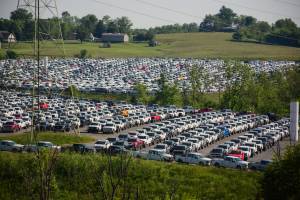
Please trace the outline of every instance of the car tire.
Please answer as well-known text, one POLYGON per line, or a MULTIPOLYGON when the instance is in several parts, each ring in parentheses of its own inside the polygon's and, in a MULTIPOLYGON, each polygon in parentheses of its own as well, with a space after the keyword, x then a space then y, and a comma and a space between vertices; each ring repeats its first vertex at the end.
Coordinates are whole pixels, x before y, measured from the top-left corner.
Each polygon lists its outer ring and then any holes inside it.
POLYGON ((220 164, 219 163, 215 163, 214 166, 219 168, 220 166, 220 164))
POLYGON ((242 167, 238 165, 236 168, 240 170, 242 169, 242 167))

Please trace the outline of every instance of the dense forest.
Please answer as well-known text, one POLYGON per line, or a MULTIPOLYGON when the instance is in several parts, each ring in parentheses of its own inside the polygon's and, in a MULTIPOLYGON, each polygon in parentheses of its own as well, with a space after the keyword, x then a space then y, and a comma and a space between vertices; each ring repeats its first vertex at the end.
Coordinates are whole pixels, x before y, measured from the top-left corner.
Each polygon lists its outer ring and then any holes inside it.
MULTIPOLYGON (((63 40, 89 40, 91 32, 95 37, 100 38, 102 34, 107 32, 112 33, 126 33, 130 35, 132 40, 137 41, 149 41, 154 39, 155 34, 189 32, 233 32, 233 40, 238 41, 256 42, 263 43, 278 44, 292 46, 300 46, 300 28, 290 19, 280 19, 271 25, 267 22, 263 21, 258 21, 255 17, 242 15, 237 15, 232 9, 222 6, 218 13, 214 15, 206 15, 203 21, 199 23, 194 22, 190 23, 167 25, 146 29, 132 29, 133 24, 129 18, 124 16, 114 19, 107 15, 99 19, 94 14, 89 14, 81 18, 72 15, 67 11, 63 11, 60 18, 40 19, 40 25, 43 39, 52 39, 57 38, 60 33, 58 23, 59 21, 61 27, 63 40)), ((19 9, 11 12, 10 19, 0 19, 0 30, 4 30, 12 32, 16 35, 17 39, 22 41, 27 40, 32 40, 34 29, 33 15, 26 10, 19 9)))

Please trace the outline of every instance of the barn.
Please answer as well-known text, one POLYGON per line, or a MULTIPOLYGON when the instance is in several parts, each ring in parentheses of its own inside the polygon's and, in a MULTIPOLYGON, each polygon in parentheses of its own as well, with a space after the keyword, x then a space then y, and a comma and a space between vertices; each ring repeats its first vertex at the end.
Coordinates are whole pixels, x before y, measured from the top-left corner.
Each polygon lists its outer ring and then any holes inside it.
POLYGON ((127 34, 119 33, 103 33, 101 39, 102 42, 106 42, 119 43, 124 43, 129 41, 129 36, 127 34))

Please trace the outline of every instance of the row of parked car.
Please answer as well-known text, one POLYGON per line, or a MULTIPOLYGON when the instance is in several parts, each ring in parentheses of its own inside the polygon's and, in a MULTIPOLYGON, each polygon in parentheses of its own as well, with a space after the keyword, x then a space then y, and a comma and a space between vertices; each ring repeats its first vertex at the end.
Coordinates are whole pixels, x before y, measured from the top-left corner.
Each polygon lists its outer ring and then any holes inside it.
POLYGON ((32 96, 20 93, 4 91, 0 91, 0 132, 15 132, 29 127, 33 124, 31 119, 34 119, 35 128, 42 130, 64 131, 68 132, 79 128, 80 127, 87 126, 88 132, 95 133, 112 133, 121 131, 134 126, 138 126, 152 122, 160 121, 168 118, 172 118, 185 115, 194 111, 190 106, 183 109, 177 108, 176 106, 160 107, 157 105, 148 106, 140 105, 132 105, 125 102, 120 102, 116 103, 112 102, 104 102, 73 99, 58 97, 52 97, 40 96, 40 101, 39 106, 35 99, 32 107, 32 96))
POLYGON ((226 155, 231 155, 239 158, 243 160, 247 160, 257 154, 270 148, 280 140, 284 138, 289 136, 289 119, 281 119, 279 121, 261 126, 251 130, 247 132, 243 135, 238 137, 219 145, 210 152, 210 157, 223 157, 226 155))
MULTIPOLYGON (((259 162, 253 162, 251 163, 244 161, 246 153, 244 152, 243 147, 247 147, 249 152, 257 153, 259 151, 269 148, 278 141, 288 136, 289 119, 282 119, 276 122, 268 123, 268 118, 264 116, 260 116, 248 115, 232 117, 227 111, 224 119, 217 119, 216 113, 208 113, 179 118, 185 122, 189 122, 188 119, 199 119, 205 118, 205 115, 210 116, 214 116, 213 118, 192 128, 188 128, 184 131, 162 133, 161 131, 156 134, 160 137, 156 140, 148 141, 150 146, 155 145, 148 152, 144 151, 136 151, 147 146, 145 138, 139 136, 149 136, 146 131, 153 128, 152 132, 156 133, 155 129, 160 130, 159 128, 150 126, 127 134, 121 134, 116 138, 109 138, 97 141, 94 145, 84 144, 75 144, 69 149, 81 153, 94 152, 108 152, 113 153, 130 152, 133 156, 150 160, 173 161, 192 164, 211 165, 218 167, 226 167, 244 169, 264 170, 267 165, 272 162, 269 160, 263 160, 259 162), (196 140, 205 134, 200 129, 200 133, 194 135, 194 137, 189 137, 184 133, 191 133, 191 131, 197 131, 201 128, 205 129, 206 125, 209 131, 214 130, 208 125, 218 122, 228 123, 231 120, 240 120, 247 121, 246 119, 255 123, 253 126, 248 122, 248 127, 241 131, 250 130, 243 135, 224 143, 232 147, 227 152, 216 157, 215 155, 206 156, 196 151, 207 146, 200 147, 196 140), (245 154, 242 157, 229 151, 235 151, 238 149, 245 154), (245 136, 248 140, 242 140, 245 136), (180 142, 177 141, 180 137, 180 142), (254 138, 251 134, 255 135, 254 138), (236 141, 240 138, 240 141, 236 141)), ((52 148, 60 151, 61 147, 55 145, 49 142, 41 141, 34 145, 20 145, 8 140, 0 141, 0 150, 12 151, 16 152, 23 151, 34 152, 41 148, 52 148)), ((219 140, 236 132, 223 133, 219 140)), ((225 145, 219 145, 218 149, 226 150, 225 145)), ((202 137, 203 141, 209 137, 202 137)), ((207 144, 209 146, 209 140, 206 140, 207 144)), ((168 122, 164 120, 162 123, 168 122)))
MULTIPOLYGON (((171 83, 176 81, 180 89, 191 86, 190 77, 190 71, 192 67, 196 67, 206 74, 209 80, 213 80, 210 85, 202 89, 206 92, 217 92, 220 88, 221 92, 225 87, 227 83, 225 76, 225 62, 222 60, 209 60, 181 58, 133 58, 101 59, 82 59, 70 58, 68 59, 53 59, 41 61, 42 70, 40 71, 41 75, 40 88, 45 91, 52 90, 61 90, 66 88, 70 85, 76 86, 80 91, 97 92, 130 93, 134 93, 134 85, 137 83, 142 83, 148 87, 149 91, 153 93, 159 89, 157 81, 161 74, 165 74, 166 80, 171 83)), ((2 80, 6 86, 12 86, 24 89, 30 89, 35 86, 32 80, 32 75, 36 69, 36 61, 29 59, 21 59, 17 60, 0 60, 0 74, 4 74, 7 79, 2 80), (13 77, 7 77, 8 74, 13 77)), ((294 61, 252 61, 247 64, 257 73, 266 72, 280 71, 295 65, 294 61)), ((233 76, 231 82, 239 77, 233 76)))

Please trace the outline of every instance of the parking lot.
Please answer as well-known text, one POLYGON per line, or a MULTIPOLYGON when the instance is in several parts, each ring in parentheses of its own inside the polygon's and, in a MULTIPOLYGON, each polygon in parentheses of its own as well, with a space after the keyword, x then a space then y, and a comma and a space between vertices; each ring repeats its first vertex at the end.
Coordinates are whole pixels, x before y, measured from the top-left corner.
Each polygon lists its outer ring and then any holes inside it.
MULTIPOLYGON (((155 93, 159 88, 157 82, 163 72, 168 83, 172 83, 176 82, 180 90, 191 85, 190 78, 190 72, 194 67, 203 75, 202 79, 212 83, 203 88, 203 92, 214 92, 223 91, 227 83, 240 78, 236 76, 232 76, 231 80, 227 80, 225 76, 225 62, 222 60, 214 60, 162 58, 129 58, 125 59, 121 58, 117 59, 58 59, 46 61, 42 60, 42 65, 40 85, 41 90, 46 91, 60 91, 67 88, 68 86, 73 85, 81 91, 87 92, 116 93, 134 93, 134 87, 136 83, 141 83, 145 85, 151 93, 155 93)), ((1 81, 4 86, 24 89, 31 89, 34 85, 32 77, 36 70, 34 61, 29 59, 22 59, 18 60, 4 60, 0 61, 0 74, 4 75, 1 81)), ((250 61, 246 63, 257 73, 266 72, 283 71, 295 65, 295 61, 250 61)))
MULTIPOLYGON (((113 153, 130 152, 137 157, 153 160, 186 162, 194 164, 199 163, 211 165, 223 165, 218 161, 222 158, 229 159, 238 158, 234 162, 241 164, 246 161, 258 161, 271 159, 277 143, 281 145, 282 150, 287 146, 289 133, 289 119, 283 119, 271 123, 267 115, 243 114, 236 113, 229 110, 200 112, 189 107, 183 108, 178 108, 174 106, 163 107, 157 106, 132 105, 125 102, 113 103, 104 102, 41 96, 40 105, 41 109, 32 111, 31 97, 21 93, 2 91, 1 102, 1 132, 16 132, 12 134, 21 134, 29 130, 32 123, 31 119, 35 120, 35 129, 50 131, 72 132, 76 131, 83 135, 88 135, 93 137, 98 141, 94 144, 76 144, 81 145, 80 149, 73 149, 80 152, 101 151, 109 151, 113 153), (193 159, 187 156, 195 157, 193 159)), ((245 165, 237 165, 233 167, 241 167, 245 165)), ((38 108, 37 102, 32 103, 38 108)))

